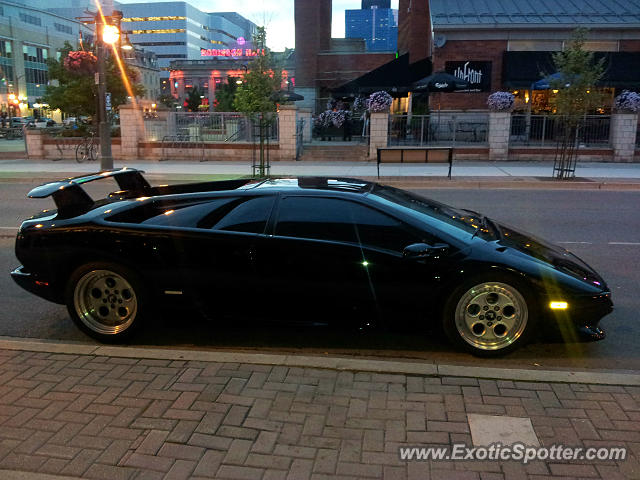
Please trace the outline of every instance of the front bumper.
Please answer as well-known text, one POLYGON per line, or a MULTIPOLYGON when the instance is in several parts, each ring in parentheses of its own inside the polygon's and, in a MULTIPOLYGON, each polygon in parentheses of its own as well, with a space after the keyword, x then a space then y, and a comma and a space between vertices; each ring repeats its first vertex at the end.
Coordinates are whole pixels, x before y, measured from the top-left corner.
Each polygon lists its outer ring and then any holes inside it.
POLYGON ((599 327, 599 323, 602 318, 613 311, 613 305, 610 292, 603 292, 598 294, 579 297, 568 299, 569 307, 565 310, 552 310, 549 308, 550 316, 560 325, 572 325, 580 337, 585 340, 595 341, 604 339, 606 335, 603 329, 599 327))
POLYGON ((20 266, 11 272, 11 276, 18 285, 29 292, 54 303, 63 303, 59 293, 46 279, 39 278, 37 274, 28 271, 24 266, 20 266))

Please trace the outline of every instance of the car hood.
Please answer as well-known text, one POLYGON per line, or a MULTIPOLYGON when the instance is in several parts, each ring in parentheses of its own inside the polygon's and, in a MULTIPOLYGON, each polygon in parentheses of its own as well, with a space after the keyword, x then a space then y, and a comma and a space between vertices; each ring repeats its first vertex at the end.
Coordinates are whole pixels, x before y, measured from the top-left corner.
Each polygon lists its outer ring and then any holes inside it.
POLYGON ((501 235, 497 243, 501 246, 514 249, 538 260, 548 264, 555 269, 603 290, 609 290, 602 277, 591 267, 585 262, 574 254, 559 246, 539 238, 531 234, 512 227, 506 224, 498 223, 501 235))

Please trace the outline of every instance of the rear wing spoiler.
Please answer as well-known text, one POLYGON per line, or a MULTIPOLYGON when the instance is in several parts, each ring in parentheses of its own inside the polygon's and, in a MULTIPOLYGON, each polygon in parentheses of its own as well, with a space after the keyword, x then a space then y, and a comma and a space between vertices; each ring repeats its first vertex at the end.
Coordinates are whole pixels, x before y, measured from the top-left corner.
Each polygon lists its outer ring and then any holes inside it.
POLYGON ((86 183, 107 178, 113 177, 121 190, 126 190, 130 192, 137 192, 141 194, 151 187, 143 176, 144 171, 125 167, 120 169, 114 169, 66 179, 41 185, 31 190, 27 196, 31 198, 44 198, 52 196, 60 215, 72 212, 76 214, 80 211, 90 209, 94 204, 94 200, 83 190, 82 185, 86 183))

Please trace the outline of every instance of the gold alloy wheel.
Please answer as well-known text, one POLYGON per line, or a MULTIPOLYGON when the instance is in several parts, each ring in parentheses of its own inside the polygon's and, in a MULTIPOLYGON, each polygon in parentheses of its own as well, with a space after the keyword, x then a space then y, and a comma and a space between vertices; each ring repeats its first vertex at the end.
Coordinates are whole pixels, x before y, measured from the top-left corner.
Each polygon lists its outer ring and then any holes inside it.
POLYGON ((479 350, 501 350, 511 345, 521 337, 528 323, 528 308, 525 300, 518 290, 508 284, 497 282, 484 282, 471 288, 463 294, 457 304, 455 311, 455 326, 461 338, 473 347, 479 350))
POLYGON ((131 284, 119 274, 108 270, 91 270, 81 277, 74 288, 73 303, 78 317, 86 327, 97 333, 105 335, 115 335, 123 332, 131 326, 136 317, 138 309, 138 300, 131 284))

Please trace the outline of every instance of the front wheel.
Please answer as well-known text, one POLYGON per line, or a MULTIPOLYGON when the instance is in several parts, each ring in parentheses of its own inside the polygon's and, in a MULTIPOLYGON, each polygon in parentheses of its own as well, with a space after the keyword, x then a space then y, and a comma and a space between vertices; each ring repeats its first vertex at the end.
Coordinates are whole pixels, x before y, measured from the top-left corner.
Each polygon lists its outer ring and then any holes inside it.
POLYGON ((68 311, 71 317, 81 330, 100 341, 108 343, 122 341, 130 336, 134 330, 138 328, 142 320, 142 315, 145 311, 145 294, 142 283, 134 272, 125 267, 109 263, 96 262, 84 265, 74 271, 68 283, 65 296, 68 311))
POLYGON ((88 159, 89 157, 89 144, 86 143, 88 142, 84 142, 77 145, 75 153, 76 160, 78 163, 82 163, 88 159))
POLYGON ((495 356, 505 354, 527 343, 535 333, 537 321, 537 315, 534 304, 526 287, 514 279, 486 278, 468 282, 457 289, 448 300, 444 314, 444 329, 449 339, 455 344, 478 356, 495 356))

